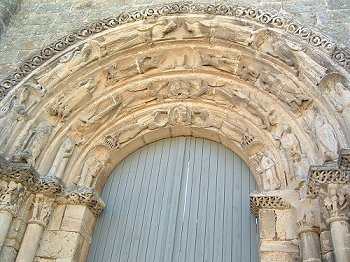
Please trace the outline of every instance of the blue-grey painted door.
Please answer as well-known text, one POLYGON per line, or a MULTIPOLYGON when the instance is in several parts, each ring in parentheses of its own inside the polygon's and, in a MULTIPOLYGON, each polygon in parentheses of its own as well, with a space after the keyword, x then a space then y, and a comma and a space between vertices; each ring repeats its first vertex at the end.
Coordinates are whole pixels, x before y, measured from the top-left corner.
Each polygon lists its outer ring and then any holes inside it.
POLYGON ((255 189, 255 182, 246 164, 234 153, 220 144, 208 140, 189 137, 178 137, 159 141, 146 146, 133 153, 121 162, 110 177, 103 191, 102 197, 107 205, 97 223, 88 259, 89 262, 111 261, 122 262, 207 262, 211 261, 220 262, 257 262, 256 227, 255 219, 251 215, 249 209, 249 192, 255 189))

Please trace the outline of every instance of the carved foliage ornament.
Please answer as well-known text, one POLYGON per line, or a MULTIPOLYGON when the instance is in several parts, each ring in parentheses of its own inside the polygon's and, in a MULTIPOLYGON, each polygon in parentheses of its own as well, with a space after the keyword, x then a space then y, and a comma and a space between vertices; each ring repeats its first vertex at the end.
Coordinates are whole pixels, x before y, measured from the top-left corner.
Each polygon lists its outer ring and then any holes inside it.
POLYGON ((0 174, 1 180, 6 183, 0 184, 0 210, 7 210, 15 215, 20 206, 27 190, 31 193, 36 195, 34 202, 34 207, 31 222, 40 224, 45 226, 50 215, 52 205, 55 201, 62 204, 66 204, 85 205, 89 207, 95 215, 99 215, 104 208, 104 204, 97 194, 92 188, 81 186, 68 190, 64 190, 59 180, 53 176, 46 176, 40 177, 38 173, 30 166, 27 164, 10 162, 0 155, 0 174))
POLYGON ((7 185, 1 188, 0 186, 0 211, 7 211, 13 215, 14 217, 17 213, 18 209, 22 202, 25 193, 24 190, 23 186, 19 183, 18 183, 11 181, 5 184, 7 185))
POLYGON ((224 4, 204 4, 188 2, 181 2, 177 3, 165 4, 122 13, 116 16, 101 20, 68 35, 48 46, 22 63, 14 73, 0 83, 0 98, 3 98, 9 91, 34 70, 51 58, 76 43, 93 35, 120 25, 137 21, 143 20, 147 18, 180 14, 202 14, 221 15, 241 18, 280 29, 298 38, 312 46, 319 48, 341 66, 350 72, 350 54, 347 50, 340 47, 327 37, 313 30, 302 25, 294 19, 276 12, 272 12, 255 8, 224 4))

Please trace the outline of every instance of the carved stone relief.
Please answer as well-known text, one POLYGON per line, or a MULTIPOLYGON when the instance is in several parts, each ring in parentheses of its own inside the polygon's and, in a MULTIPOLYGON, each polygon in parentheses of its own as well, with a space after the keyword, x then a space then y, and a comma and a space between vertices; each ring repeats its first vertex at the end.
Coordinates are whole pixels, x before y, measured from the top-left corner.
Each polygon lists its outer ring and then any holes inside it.
POLYGON ((112 84, 123 80, 129 78, 148 72, 150 70, 158 68, 161 64, 165 57, 161 54, 156 56, 148 55, 140 55, 132 61, 126 61, 122 63, 118 64, 111 65, 108 69, 107 78, 107 83, 112 84))
POLYGON ((92 98, 92 95, 96 88, 98 84, 96 79, 89 79, 81 82, 78 87, 73 90, 71 90, 67 93, 62 93, 50 103, 47 109, 48 113, 52 116, 57 117, 61 122, 66 118, 84 102, 85 102, 92 98))
POLYGON ((48 198, 44 196, 39 194, 38 196, 37 194, 33 202, 33 206, 32 215, 30 219, 30 223, 46 226, 47 224, 52 211, 53 199, 48 199, 48 198))
POLYGON ((297 113, 306 109, 307 109, 312 102, 312 99, 306 95, 302 94, 298 89, 297 85, 291 80, 283 76, 279 73, 277 73, 266 71, 262 71, 260 74, 256 83, 258 88, 267 92, 273 95, 288 105, 292 110, 292 111, 297 113))
POLYGON ((22 142, 17 146, 16 151, 13 157, 19 161, 24 160, 30 165, 35 166, 35 162, 39 156, 41 152, 46 145, 50 135, 54 127, 49 123, 44 121, 39 123, 36 127, 34 127, 28 131, 26 136, 22 142))
POLYGON ((264 191, 268 191, 275 190, 279 189, 281 186, 281 182, 277 174, 276 164, 272 157, 271 157, 266 153, 262 152, 258 152, 250 158, 250 163, 254 165, 258 174, 259 174, 262 181, 264 191))
POLYGON ((331 73, 327 75, 322 80, 320 84, 320 88, 324 95, 327 95, 327 98, 331 103, 336 111, 341 115, 344 120, 345 127, 348 129, 350 128, 350 92, 349 87, 347 87, 348 84, 346 80, 342 75, 335 73, 331 73))
POLYGON ((52 69, 45 73, 38 79, 39 83, 43 83, 44 86, 53 86, 63 79, 71 73, 92 62, 100 58, 105 55, 101 49, 101 43, 95 40, 89 40, 81 48, 77 48, 67 53, 60 58, 56 66, 52 69))
POLYGON ((57 177, 57 178, 61 179, 63 178, 65 169, 69 161, 71 156, 72 156, 75 145, 73 141, 69 138, 66 138, 63 142, 59 149, 48 173, 47 176, 57 177))
POLYGON ((305 121, 311 135, 315 139, 318 149, 322 156, 323 161, 331 161, 336 159, 339 147, 339 143, 337 139, 337 136, 332 126, 327 119, 324 114, 321 113, 319 107, 313 106, 305 116, 305 121))
POLYGON ((13 182, 15 181, 11 181, 0 187, 0 210, 3 211, 5 210, 11 213, 15 216, 23 200, 24 194, 24 187, 19 183, 13 182))
POLYGON ((102 147, 100 147, 88 153, 83 165, 80 176, 77 179, 76 184, 79 186, 91 188, 95 188, 97 181, 100 175, 101 177, 108 167, 109 153, 107 149, 102 147))
POLYGON ((254 46, 259 50, 279 59, 295 70, 298 75, 299 69, 299 64, 297 60, 296 56, 289 46, 287 41, 281 37, 272 32, 268 29, 263 28, 254 32, 251 38, 251 42, 253 46, 254 46))
POLYGON ((293 132, 291 127, 287 124, 283 124, 276 133, 271 136, 277 141, 277 145, 285 154, 287 158, 288 163, 291 168, 290 172, 295 174, 297 178, 305 181, 307 176, 309 166, 310 166, 309 162, 305 154, 302 150, 300 142, 296 135, 293 132))

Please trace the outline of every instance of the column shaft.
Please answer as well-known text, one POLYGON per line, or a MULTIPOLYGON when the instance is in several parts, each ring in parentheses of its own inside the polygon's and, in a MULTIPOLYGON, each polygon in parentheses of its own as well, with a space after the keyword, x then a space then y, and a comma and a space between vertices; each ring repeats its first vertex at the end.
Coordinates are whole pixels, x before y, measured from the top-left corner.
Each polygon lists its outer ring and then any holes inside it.
POLYGON ((300 241, 300 247, 301 251, 302 259, 303 262, 321 262, 321 261, 320 238, 318 232, 310 230, 306 231, 306 230, 299 233, 300 241))
POLYGON ((13 217, 13 216, 10 212, 6 211, 0 211, 0 251, 1 251, 5 241, 11 224, 13 217))
POLYGON ((33 261, 43 233, 44 229, 43 225, 37 224, 29 224, 27 227, 26 232, 23 239, 21 247, 17 256, 16 262, 31 262, 33 261))
POLYGON ((333 247, 334 248, 335 260, 338 262, 349 262, 350 260, 349 231, 349 225, 347 221, 343 220, 337 220, 330 222, 331 235, 332 239, 333 247))

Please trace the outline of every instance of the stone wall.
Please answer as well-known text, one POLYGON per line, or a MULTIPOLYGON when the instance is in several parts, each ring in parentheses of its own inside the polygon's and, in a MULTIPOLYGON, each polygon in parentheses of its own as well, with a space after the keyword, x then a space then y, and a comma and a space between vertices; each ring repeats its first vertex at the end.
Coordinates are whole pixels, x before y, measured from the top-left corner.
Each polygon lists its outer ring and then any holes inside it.
MULTIPOLYGON (((10 20, 6 17, 6 24, 10 21, 10 23, 5 33, 0 40, 0 80, 5 77, 25 58, 34 51, 38 50, 44 46, 73 30, 79 28, 84 24, 92 22, 115 14, 123 10, 133 8, 147 4, 154 4, 168 2, 168 0, 135 0, 131 1, 125 0, 72 0, 68 1, 42 0, 32 0, 12 1, 6 0, 0 2, 0 14, 4 8, 1 8, 8 2, 6 9, 16 10, 17 2, 22 2, 21 7, 17 14, 10 20)), ((304 24, 318 28, 333 38, 340 44, 350 46, 350 1, 346 0, 227 0, 222 2, 244 5, 258 6, 265 9, 273 8, 279 11, 291 13, 295 16, 304 24)), ((208 2, 219 2, 212 0, 208 2)))

